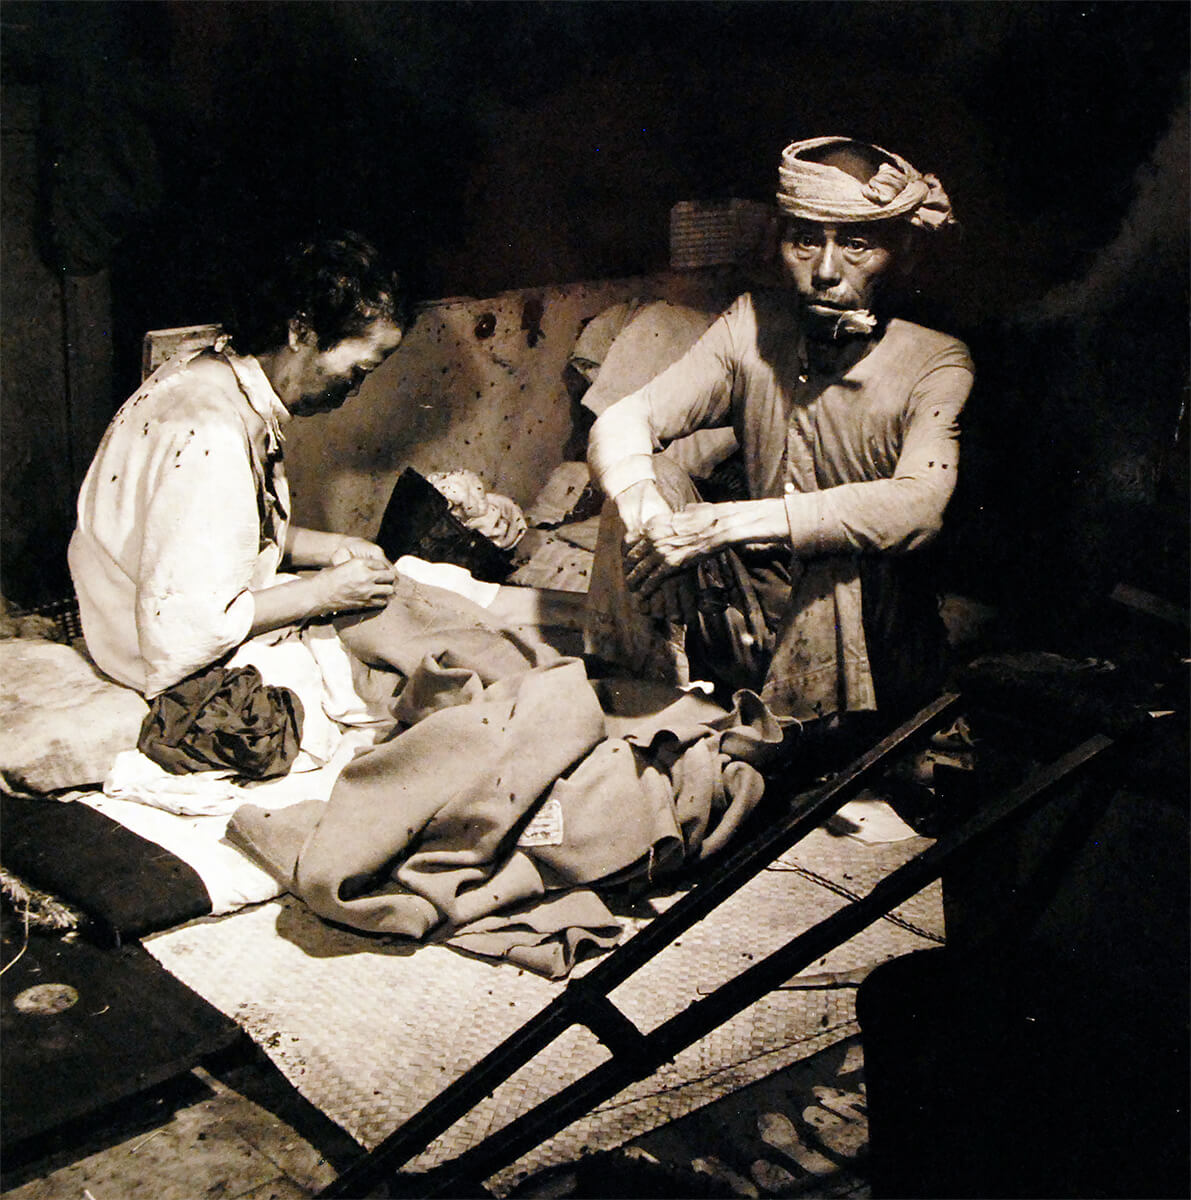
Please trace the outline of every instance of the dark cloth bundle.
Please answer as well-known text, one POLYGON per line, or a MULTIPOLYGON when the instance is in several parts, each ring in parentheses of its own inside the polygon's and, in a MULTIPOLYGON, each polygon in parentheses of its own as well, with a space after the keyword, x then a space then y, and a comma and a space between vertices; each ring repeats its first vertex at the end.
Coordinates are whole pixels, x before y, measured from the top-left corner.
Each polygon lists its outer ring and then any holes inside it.
POLYGON ((257 667, 224 668, 217 666, 187 678, 154 699, 140 730, 138 749, 164 769, 175 774, 216 769, 230 770, 249 779, 262 779, 285 775, 298 755, 304 714, 299 698, 285 687, 265 685, 257 667))
MULTIPOLYGON (((734 549, 729 548, 698 562, 693 581, 683 581, 691 588, 694 619, 688 622, 685 635, 685 648, 694 670, 707 672, 730 692, 743 688, 761 690, 776 640, 771 629, 778 623, 767 618, 764 587, 774 573, 768 560, 763 564, 767 570, 754 576, 734 549)), ((788 598, 789 573, 780 575, 779 586, 788 598)))

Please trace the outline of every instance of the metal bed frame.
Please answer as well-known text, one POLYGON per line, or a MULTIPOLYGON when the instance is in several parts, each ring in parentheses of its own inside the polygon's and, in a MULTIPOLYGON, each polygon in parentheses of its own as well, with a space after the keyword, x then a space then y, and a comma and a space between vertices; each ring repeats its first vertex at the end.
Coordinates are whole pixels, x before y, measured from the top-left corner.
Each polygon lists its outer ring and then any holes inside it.
POLYGON ((1066 783, 1117 744, 1099 732, 984 805, 916 857, 884 878, 866 895, 814 925, 648 1033, 642 1033, 607 997, 617 986, 834 813, 901 752, 911 748, 961 712, 961 695, 949 692, 939 697, 822 785, 794 797, 787 812, 769 828, 700 878, 684 896, 557 997, 320 1193, 327 1200, 373 1194, 416 1197, 487 1196, 482 1182, 632 1083, 647 1077, 670 1059, 934 882, 956 852, 1041 805, 1066 783), (611 1052, 610 1058, 452 1160, 424 1173, 401 1173, 401 1167, 573 1025, 588 1027, 611 1052))

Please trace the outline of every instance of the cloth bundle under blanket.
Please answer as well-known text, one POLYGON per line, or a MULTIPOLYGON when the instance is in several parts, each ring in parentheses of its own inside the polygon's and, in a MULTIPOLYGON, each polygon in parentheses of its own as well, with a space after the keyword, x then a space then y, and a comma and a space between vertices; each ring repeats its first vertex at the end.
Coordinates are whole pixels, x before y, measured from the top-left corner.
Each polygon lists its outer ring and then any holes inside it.
POLYGON ((567 974, 580 954, 614 944, 621 931, 598 889, 656 877, 719 850, 760 799, 764 784, 761 768, 781 746, 783 730, 755 696, 743 691, 730 712, 697 693, 631 680, 589 681, 583 663, 490 626, 482 610, 452 596, 447 603, 393 607, 346 624, 340 634, 358 656, 378 669, 395 669, 405 676, 397 701, 398 724, 391 738, 357 756, 341 774, 328 800, 306 801, 278 811, 244 805, 233 814, 227 836, 323 918, 363 931, 438 941, 557 977, 567 974))

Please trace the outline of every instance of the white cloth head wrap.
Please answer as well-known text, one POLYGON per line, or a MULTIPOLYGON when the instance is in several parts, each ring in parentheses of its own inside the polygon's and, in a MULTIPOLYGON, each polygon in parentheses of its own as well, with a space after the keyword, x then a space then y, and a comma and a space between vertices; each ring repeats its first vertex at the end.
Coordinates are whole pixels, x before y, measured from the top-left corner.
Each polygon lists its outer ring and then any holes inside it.
POLYGON ((865 222, 904 217, 912 224, 931 232, 953 222, 950 202, 936 175, 919 173, 906 159, 876 146, 870 147, 888 160, 866 184, 840 168, 804 158, 804 152, 826 146, 856 143, 854 138, 827 136, 796 141, 785 148, 779 170, 778 206, 787 215, 826 224, 865 222))

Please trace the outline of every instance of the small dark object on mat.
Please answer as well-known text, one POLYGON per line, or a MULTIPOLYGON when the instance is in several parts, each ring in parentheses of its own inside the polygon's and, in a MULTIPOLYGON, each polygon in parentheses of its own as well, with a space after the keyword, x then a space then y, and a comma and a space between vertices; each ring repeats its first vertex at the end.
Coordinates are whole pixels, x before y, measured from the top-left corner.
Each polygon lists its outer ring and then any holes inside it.
POLYGON ((478 580, 502 583, 515 568, 511 553, 502 550, 483 534, 467 528, 451 511, 447 500, 437 489, 415 470, 407 467, 396 482, 380 525, 377 542, 391 561, 408 554, 434 562, 444 562, 467 568, 478 580))
POLYGON ((257 667, 224 668, 216 666, 182 681, 153 699, 140 731, 137 749, 172 774, 227 768, 249 779, 262 779, 285 775, 298 755, 304 714, 300 700, 289 688, 265 685, 257 667))

